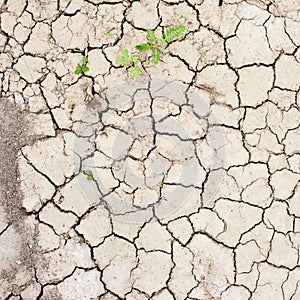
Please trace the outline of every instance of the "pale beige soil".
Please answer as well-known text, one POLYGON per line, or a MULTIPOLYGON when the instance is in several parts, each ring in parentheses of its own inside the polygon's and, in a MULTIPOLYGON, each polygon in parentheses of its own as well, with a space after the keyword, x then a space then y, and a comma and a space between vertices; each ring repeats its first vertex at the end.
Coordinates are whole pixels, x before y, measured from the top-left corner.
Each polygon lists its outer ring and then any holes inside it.
POLYGON ((300 299, 300 55, 300 0, 224 0, 220 7, 218 0, 122 0, 0 0, 0 300, 79 300, 83 299, 168 300, 295 300, 300 299), (159 37, 165 29, 183 23, 187 29, 180 38, 169 45, 156 66, 151 63, 150 52, 139 53, 133 46, 146 42, 146 29, 152 28, 159 37), (140 58, 141 77, 135 79, 115 63, 125 47, 140 58), (87 56, 89 71, 78 76, 73 72, 83 55, 87 56), (109 28, 113 34, 104 34, 109 28))

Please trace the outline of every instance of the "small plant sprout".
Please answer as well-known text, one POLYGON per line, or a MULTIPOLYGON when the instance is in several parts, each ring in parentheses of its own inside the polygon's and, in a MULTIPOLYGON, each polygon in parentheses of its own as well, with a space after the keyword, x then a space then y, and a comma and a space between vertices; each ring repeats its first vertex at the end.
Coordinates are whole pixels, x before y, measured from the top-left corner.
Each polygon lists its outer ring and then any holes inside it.
POLYGON ((74 102, 70 102, 72 103, 69 103, 67 107, 68 107, 69 110, 73 110, 76 105, 76 103, 74 102))
POLYGON ((101 31, 102 35, 112 36, 113 32, 112 33, 113 28, 111 29, 106 29, 101 31))
POLYGON ((87 180, 90 181, 94 180, 93 179, 93 174, 91 170, 88 170, 85 172, 87 176, 87 180))
POLYGON ((50 31, 50 33, 48 33, 47 37, 49 38, 47 39, 51 39, 53 36, 53 35, 50 31))
POLYGON ((117 64, 125 69, 128 69, 131 74, 136 78, 137 77, 141 74, 141 71, 138 65, 137 66, 138 61, 138 57, 136 56, 129 56, 129 52, 128 49, 124 49, 123 48, 121 57, 117 60, 117 64))
POLYGON ((164 183, 162 182, 159 183, 160 188, 163 188, 164 183))
POLYGON ((186 28, 184 25, 177 25, 179 26, 174 26, 166 29, 165 33, 163 34, 161 39, 160 42, 162 44, 166 43, 170 43, 177 39, 181 35, 182 35, 186 28))
POLYGON ((147 30, 147 43, 145 44, 140 44, 135 46, 135 48, 141 51, 152 50, 152 56, 151 54, 152 61, 155 65, 159 62, 160 58, 160 54, 165 51, 166 46, 170 43, 178 38, 185 30, 186 29, 184 25, 177 25, 179 26, 174 26, 166 29, 164 33, 159 41, 155 35, 154 31, 150 29, 147 30))
POLYGON ((88 60, 89 59, 85 56, 83 56, 82 59, 82 64, 80 64, 78 63, 76 70, 74 72, 75 74, 80 75, 81 73, 85 73, 85 72, 89 71, 89 67, 87 66, 88 60))

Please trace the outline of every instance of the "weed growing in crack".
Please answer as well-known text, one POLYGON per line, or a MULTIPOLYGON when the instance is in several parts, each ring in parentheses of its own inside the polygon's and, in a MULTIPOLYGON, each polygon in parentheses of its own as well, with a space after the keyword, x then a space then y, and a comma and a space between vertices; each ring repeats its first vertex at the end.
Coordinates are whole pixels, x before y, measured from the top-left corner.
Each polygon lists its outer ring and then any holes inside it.
POLYGON ((48 33, 47 37, 49 38, 47 39, 52 39, 53 38, 53 34, 51 33, 52 32, 48 33))
MULTIPOLYGON (((150 29, 147 30, 147 43, 135 45, 136 49, 141 51, 152 50, 151 58, 154 64, 158 64, 161 55, 165 50, 168 44, 172 42, 182 35, 186 28, 184 25, 178 25, 166 29, 159 41, 156 36, 154 31, 150 29)), ((117 59, 117 64, 130 72, 134 78, 139 77, 141 73, 141 70, 138 64, 139 59, 138 56, 130 56, 127 48, 122 50, 121 56, 117 59)), ((77 67, 74 72, 75 74, 79 75, 88 71, 89 71, 89 67, 87 66, 88 60, 87 56, 82 56, 82 64, 78 63, 77 67)), ((112 29, 107 29, 102 31, 102 34, 112 36, 112 29)), ((49 34, 48 37, 49 39, 53 36, 49 34)))
POLYGON ((88 60, 89 59, 85 56, 83 56, 82 59, 82 64, 80 64, 78 63, 76 70, 75 69, 74 74, 80 75, 82 73, 89 71, 89 67, 87 66, 88 60))
MULTIPOLYGON (((166 29, 159 41, 156 36, 154 31, 150 29, 147 30, 147 43, 135 45, 135 48, 140 51, 152 50, 151 59, 154 64, 158 64, 161 55, 165 50, 168 44, 172 42, 182 35, 186 28, 184 25, 178 25, 166 29)), ((141 73, 140 67, 137 65, 138 61, 138 56, 129 56, 129 52, 128 49, 123 49, 121 56, 117 59, 117 64, 130 72, 136 79, 141 73)))
POLYGON ((73 110, 76 105, 76 102, 73 102, 69 103, 67 107, 68 107, 69 110, 73 110))
POLYGON ((147 43, 145 44, 136 45, 135 48, 141 51, 152 50, 152 56, 151 54, 152 62, 157 65, 160 59, 160 54, 164 52, 167 45, 168 44, 175 40, 181 35, 182 35, 185 30, 186 29, 184 25, 177 25, 179 26, 174 26, 166 29, 165 33, 164 33, 159 41, 155 35, 154 31, 150 29, 147 30, 147 43))
POLYGON ((93 174, 91 170, 88 170, 85 172, 87 176, 87 180, 90 181, 94 180, 93 179, 93 174))
POLYGON ((136 56, 129 56, 129 52, 128 49, 124 49, 123 48, 121 57, 117 60, 117 64, 125 69, 128 69, 129 71, 135 78, 139 76, 141 73, 139 66, 137 65, 138 61, 138 57, 136 56))

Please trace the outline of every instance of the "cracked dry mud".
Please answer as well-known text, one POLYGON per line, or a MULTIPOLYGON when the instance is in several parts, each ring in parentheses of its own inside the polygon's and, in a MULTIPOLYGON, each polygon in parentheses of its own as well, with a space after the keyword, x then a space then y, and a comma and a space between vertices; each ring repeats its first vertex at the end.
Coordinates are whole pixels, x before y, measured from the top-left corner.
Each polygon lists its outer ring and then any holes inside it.
POLYGON ((300 49, 300 0, 158 0, 150 1, 106 0, 0 0, 0 80, 1 88, 0 111, 0 299, 49 300, 69 299, 138 300, 200 299, 245 300, 300 300, 300 49), (124 47, 130 49, 145 40, 146 28, 152 28, 160 35, 166 27, 186 24, 185 34, 170 45, 157 66, 152 65, 146 53, 140 53, 143 74, 135 80, 117 65, 116 60, 124 47), (74 71, 83 54, 88 56, 90 71, 77 77, 74 71))

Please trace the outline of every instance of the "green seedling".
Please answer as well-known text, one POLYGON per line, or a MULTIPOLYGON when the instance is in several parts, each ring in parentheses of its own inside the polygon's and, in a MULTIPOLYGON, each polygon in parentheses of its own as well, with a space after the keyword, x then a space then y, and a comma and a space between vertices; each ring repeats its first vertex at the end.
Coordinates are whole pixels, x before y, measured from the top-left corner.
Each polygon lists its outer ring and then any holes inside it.
POLYGON ((87 66, 88 60, 89 59, 85 56, 83 56, 82 59, 82 64, 80 64, 78 63, 76 70, 73 72, 78 75, 82 73, 84 73, 88 71, 89 71, 89 67, 87 66))
POLYGON ((69 110, 73 110, 76 105, 76 103, 74 102, 72 102, 68 104, 68 108, 69 110))
POLYGON ((92 181, 93 179, 93 174, 91 170, 87 170, 86 172, 87 178, 88 181, 92 181))
POLYGON ((102 35, 112 36, 113 32, 111 31, 114 29, 104 29, 106 30, 102 30, 101 34, 102 32, 102 35))
POLYGON ((163 182, 159 182, 161 183, 159 184, 160 188, 162 188, 164 184, 163 182))
POLYGON ((47 39, 51 39, 53 36, 53 35, 50 31, 50 33, 48 33, 47 37, 49 38, 47 39))
POLYGON ((152 61, 155 65, 159 62, 160 58, 160 54, 164 52, 167 45, 178 38, 185 30, 186 29, 184 25, 177 25, 179 26, 174 26, 166 29, 165 33, 164 33, 159 41, 155 35, 154 31, 150 29, 147 30, 147 43, 145 44, 140 44, 135 46, 135 48, 141 51, 152 50, 152 56, 151 54, 152 61))
POLYGON ((141 71, 138 65, 137 66, 138 61, 138 57, 136 56, 129 56, 129 51, 126 49, 124 49, 123 48, 121 57, 117 60, 117 64, 125 69, 128 69, 131 74, 136 78, 137 77, 141 74, 141 71))

